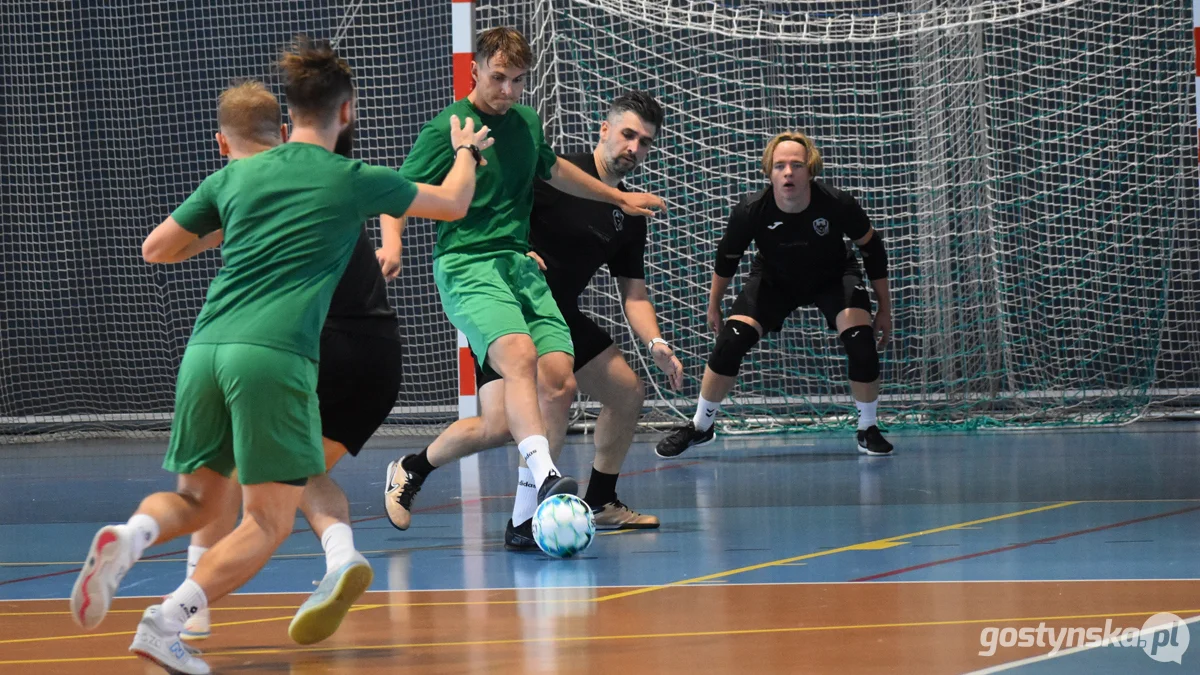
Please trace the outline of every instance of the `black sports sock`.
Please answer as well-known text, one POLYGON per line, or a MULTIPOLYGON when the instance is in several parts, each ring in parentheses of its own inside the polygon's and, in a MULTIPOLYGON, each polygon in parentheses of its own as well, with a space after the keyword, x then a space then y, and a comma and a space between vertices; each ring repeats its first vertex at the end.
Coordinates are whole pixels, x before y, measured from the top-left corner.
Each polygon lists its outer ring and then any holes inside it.
POLYGON ((401 463, 404 470, 418 475, 424 478, 436 468, 428 460, 428 448, 425 448, 420 454, 406 456, 401 463))
POLYGON ((619 474, 611 474, 600 472, 593 467, 584 500, 593 510, 598 509, 609 503, 615 501, 617 497, 615 489, 619 474))

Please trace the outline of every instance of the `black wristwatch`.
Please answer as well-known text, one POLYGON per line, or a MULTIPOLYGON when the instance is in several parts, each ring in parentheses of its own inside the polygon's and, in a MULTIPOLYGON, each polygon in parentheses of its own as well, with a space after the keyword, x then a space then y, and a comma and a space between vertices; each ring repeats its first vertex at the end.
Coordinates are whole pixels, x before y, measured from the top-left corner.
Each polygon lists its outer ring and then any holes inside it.
POLYGON ((478 146, 472 144, 455 147, 455 154, 464 149, 468 149, 469 150, 477 165, 481 164, 482 160, 482 156, 478 146))

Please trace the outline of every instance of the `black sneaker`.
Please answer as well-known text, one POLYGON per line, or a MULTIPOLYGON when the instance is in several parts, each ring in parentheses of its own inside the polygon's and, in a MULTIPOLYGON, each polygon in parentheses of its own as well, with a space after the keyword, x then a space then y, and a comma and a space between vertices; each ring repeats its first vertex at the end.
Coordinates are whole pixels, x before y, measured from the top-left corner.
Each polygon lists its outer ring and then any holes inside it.
POLYGON ((392 526, 399 530, 406 530, 410 526, 412 511, 412 503, 415 497, 422 487, 425 476, 405 470, 402 464, 403 460, 396 460, 388 465, 385 482, 385 511, 392 526))
POLYGON ((873 425, 864 430, 857 431, 858 451, 871 456, 881 456, 890 455, 893 449, 893 445, 885 439, 877 426, 873 425))
POLYGON ((673 458, 681 454, 689 448, 711 443, 715 437, 715 424, 704 431, 697 431, 693 422, 689 421, 686 425, 675 429, 666 437, 660 440, 656 446, 655 453, 662 458, 673 458))
POLYGON ((532 518, 524 522, 518 526, 514 526, 511 518, 507 521, 504 539, 504 545, 507 550, 513 551, 534 550, 539 548, 533 538, 532 527, 532 518))
POLYGON ((551 471, 538 490, 537 497, 539 504, 552 495, 561 494, 569 494, 577 496, 578 488, 577 482, 572 478, 568 476, 560 476, 557 472, 551 471))

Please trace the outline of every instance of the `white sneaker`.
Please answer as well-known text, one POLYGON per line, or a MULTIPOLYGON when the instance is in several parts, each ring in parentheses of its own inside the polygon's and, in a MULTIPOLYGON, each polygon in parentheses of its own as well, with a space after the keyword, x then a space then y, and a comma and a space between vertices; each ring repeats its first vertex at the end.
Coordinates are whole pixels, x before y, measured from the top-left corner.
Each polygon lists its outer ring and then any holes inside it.
POLYGON ((289 626, 289 636, 297 643, 303 645, 313 644, 329 637, 335 632, 355 601, 368 589, 373 579, 373 571, 365 557, 356 551, 352 560, 331 572, 327 573, 311 596, 301 605, 289 626))
POLYGON ((210 610, 206 608, 200 610, 185 623, 184 628, 180 635, 183 640, 194 641, 205 640, 211 636, 210 610))
POLYGON ((179 635, 164 628, 161 623, 161 605, 153 605, 146 609, 138 626, 136 635, 128 650, 143 659, 154 663, 172 675, 208 675, 212 671, 205 662, 195 656, 193 651, 180 641, 179 635))
POLYGON ((105 618, 120 582, 133 564, 132 543, 123 526, 106 526, 99 530, 92 541, 85 563, 74 585, 70 598, 70 607, 73 620, 85 630, 92 630, 105 618))

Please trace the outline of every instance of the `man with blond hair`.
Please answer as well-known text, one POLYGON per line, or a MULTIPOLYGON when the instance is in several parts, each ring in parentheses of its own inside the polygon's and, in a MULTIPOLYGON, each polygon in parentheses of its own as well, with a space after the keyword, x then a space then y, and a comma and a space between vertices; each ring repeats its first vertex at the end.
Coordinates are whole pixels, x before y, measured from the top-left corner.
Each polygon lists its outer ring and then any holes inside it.
POLYGON ((765 332, 780 332, 784 320, 798 307, 815 306, 822 312, 830 329, 838 332, 848 358, 848 377, 859 414, 857 437, 858 451, 870 455, 887 455, 893 450, 876 425, 876 408, 880 385, 879 351, 887 345, 891 329, 891 302, 887 279, 887 258, 881 238, 854 197, 816 179, 824 165, 817 146, 805 134, 793 131, 776 135, 766 146, 761 169, 771 183, 764 189, 742 197, 731 211, 727 229, 717 248, 707 311, 708 325, 717 337, 702 380, 701 392, 694 418, 658 442, 655 453, 666 459, 714 440, 714 416, 734 385, 742 360, 765 332), (751 241, 758 247, 749 276, 733 305, 729 321, 723 321, 722 299, 751 241), (870 298, 863 277, 863 267, 877 298, 878 310, 872 319, 870 298), (853 241, 863 257, 862 268, 845 239, 853 241))

